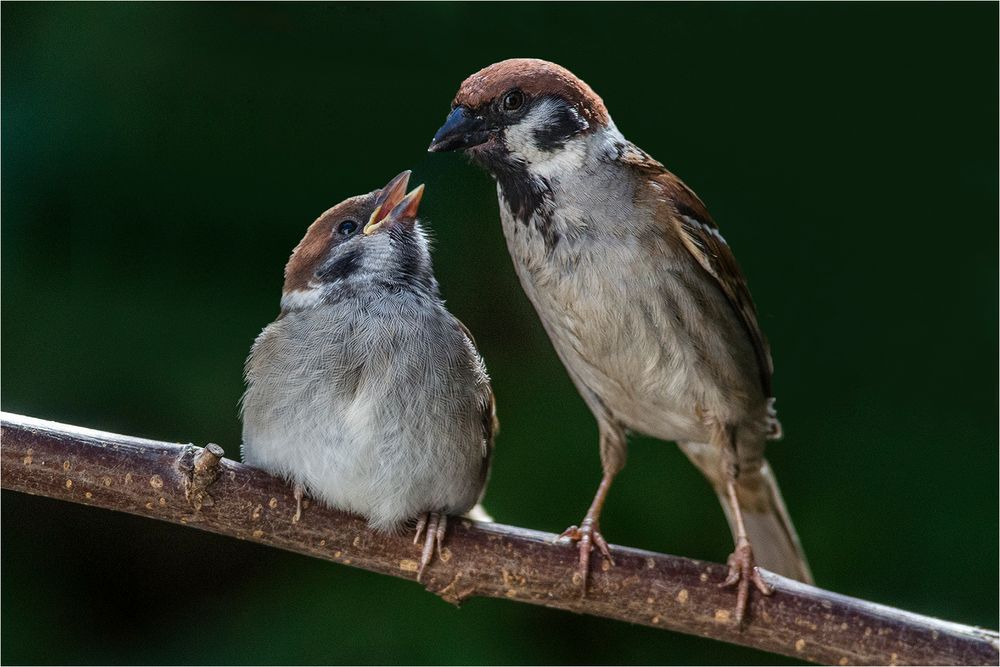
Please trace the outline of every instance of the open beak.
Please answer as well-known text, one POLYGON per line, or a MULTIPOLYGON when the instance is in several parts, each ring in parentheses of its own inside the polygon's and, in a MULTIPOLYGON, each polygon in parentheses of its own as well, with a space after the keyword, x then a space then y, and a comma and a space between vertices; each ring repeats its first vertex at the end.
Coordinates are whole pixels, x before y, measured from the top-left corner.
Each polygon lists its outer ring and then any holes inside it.
POLYGON ((422 184, 407 194, 405 194, 411 172, 407 169, 389 182, 380 192, 376 200, 376 206, 363 230, 364 235, 371 235, 391 223, 397 222, 407 224, 411 224, 416 220, 418 208, 425 188, 422 184))
POLYGON ((465 107, 459 106, 452 110, 444 124, 436 133, 429 147, 427 152, 442 152, 470 148, 484 143, 490 138, 484 119, 475 115, 465 107))

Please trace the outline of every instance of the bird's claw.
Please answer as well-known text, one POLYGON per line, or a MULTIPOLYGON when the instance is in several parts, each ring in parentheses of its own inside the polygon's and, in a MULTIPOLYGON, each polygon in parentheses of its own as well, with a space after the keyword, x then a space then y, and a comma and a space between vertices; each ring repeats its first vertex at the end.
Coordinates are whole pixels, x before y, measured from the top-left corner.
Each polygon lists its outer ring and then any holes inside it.
POLYGON ((581 597, 586 597, 591 552, 595 546, 612 567, 615 564, 607 542, 600 532, 596 522, 586 518, 580 526, 569 526, 557 539, 568 538, 571 542, 576 542, 579 553, 578 575, 580 580, 581 597))
POLYGON ((305 491, 304 486, 296 482, 293 486, 293 495, 296 502, 296 511, 293 516, 291 521, 294 525, 300 521, 302 513, 302 504, 305 491))
POLYGON ((746 540, 740 540, 737 544, 736 548, 727 560, 728 572, 726 579, 719 584, 719 588, 738 586, 735 613, 735 621, 738 626, 742 625, 748 606, 751 582, 764 596, 773 594, 773 588, 764 581, 756 565, 750 543, 746 540))
POLYGON ((442 551, 448 519, 447 515, 430 512, 422 515, 418 520, 413 544, 419 544, 422 535, 424 535, 424 543, 416 580, 420 582, 425 568, 433 559, 434 550, 436 545, 438 557, 442 557, 442 551))

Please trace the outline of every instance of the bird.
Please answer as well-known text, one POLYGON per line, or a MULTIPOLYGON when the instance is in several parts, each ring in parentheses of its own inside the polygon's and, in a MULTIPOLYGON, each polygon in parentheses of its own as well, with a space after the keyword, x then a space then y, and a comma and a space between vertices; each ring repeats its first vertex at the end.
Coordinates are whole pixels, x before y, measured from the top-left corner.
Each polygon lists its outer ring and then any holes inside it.
POLYGON ((417 216, 424 185, 406 193, 410 172, 404 171, 379 190, 346 199, 323 213, 309 228, 286 264, 280 315, 257 336, 245 365, 246 390, 241 402, 243 462, 283 477, 293 486, 298 503, 293 522, 300 520, 303 494, 334 508, 364 516, 375 531, 395 533, 417 518, 414 543, 424 539, 417 579, 432 560, 435 545, 440 556, 449 517, 473 512, 485 491, 497 428, 495 401, 485 364, 468 329, 446 309, 432 267, 428 238, 417 216))
POLYGON ((600 530, 600 515, 613 480, 626 463, 628 433, 636 432, 676 443, 711 483, 719 498, 733 533, 734 545, 723 586, 736 587, 736 623, 743 624, 752 584, 764 595, 773 592, 756 565, 810 583, 811 572, 764 452, 766 441, 781 436, 772 389, 772 360, 747 284, 733 253, 701 199, 673 173, 622 135, 601 99, 584 81, 562 66, 539 59, 515 58, 492 64, 462 81, 447 117, 428 147, 429 152, 462 151, 495 179, 503 232, 518 278, 574 384, 597 421, 603 478, 583 521, 562 533, 579 547, 578 582, 585 597, 591 552, 595 547, 613 564, 613 556, 600 530))

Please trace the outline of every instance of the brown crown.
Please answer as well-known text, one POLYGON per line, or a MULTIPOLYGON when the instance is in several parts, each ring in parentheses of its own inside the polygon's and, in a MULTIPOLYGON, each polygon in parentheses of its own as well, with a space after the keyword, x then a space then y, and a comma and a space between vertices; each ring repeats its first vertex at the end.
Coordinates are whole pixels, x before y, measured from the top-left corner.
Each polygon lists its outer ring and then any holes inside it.
POLYGON ((325 211, 308 229, 304 237, 293 251, 285 269, 285 281, 283 291, 287 293, 295 290, 306 289, 317 267, 326 257, 332 245, 339 241, 333 230, 334 225, 348 218, 355 220, 361 226, 368 220, 368 214, 375 197, 381 191, 377 190, 372 193, 352 197, 325 211))
POLYGON ((491 102, 497 97, 516 87, 531 96, 550 94, 562 97, 578 108, 589 123, 607 124, 609 116, 603 101, 587 84, 565 68, 545 60, 526 58, 516 58, 493 64, 468 77, 462 84, 453 102, 453 107, 462 105, 474 109, 491 102))

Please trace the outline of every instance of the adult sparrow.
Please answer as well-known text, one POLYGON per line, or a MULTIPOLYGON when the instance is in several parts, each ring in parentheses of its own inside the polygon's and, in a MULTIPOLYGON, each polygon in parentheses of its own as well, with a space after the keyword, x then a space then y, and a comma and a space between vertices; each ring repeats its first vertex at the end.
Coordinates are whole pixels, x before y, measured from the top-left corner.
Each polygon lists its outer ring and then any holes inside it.
POLYGON ((581 524, 563 533, 578 543, 581 586, 585 595, 591 548, 596 546, 609 561, 612 557, 597 523, 610 486, 626 460, 626 434, 629 430, 676 442, 716 489, 735 537, 735 550, 728 560, 728 575, 722 585, 737 586, 736 621, 742 622, 752 581, 763 594, 771 593, 754 564, 806 582, 812 577, 764 453, 765 441, 780 435, 771 392, 772 362, 744 277, 718 227, 697 195, 662 165, 622 136, 598 94, 562 66, 535 59, 515 59, 493 64, 463 81, 446 121, 433 138, 429 151, 463 150, 496 179, 503 230, 519 279, 574 383, 597 420, 603 476, 594 499, 581 524))
POLYGON ((435 543, 440 553, 448 516, 470 512, 485 491, 496 428, 494 399, 486 369, 468 330, 445 308, 431 265, 427 239, 416 216, 424 186, 405 194, 410 173, 406 170, 381 189, 348 199, 326 211, 312 224, 286 264, 280 316, 257 337, 245 366, 247 388, 242 403, 244 461, 290 480, 300 503, 293 522, 299 520, 303 492, 331 507, 363 515, 374 529, 393 532, 418 516, 415 544, 426 531, 418 577, 432 558, 435 543))

